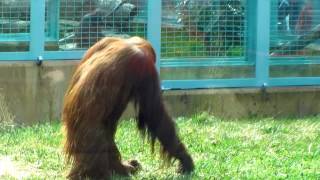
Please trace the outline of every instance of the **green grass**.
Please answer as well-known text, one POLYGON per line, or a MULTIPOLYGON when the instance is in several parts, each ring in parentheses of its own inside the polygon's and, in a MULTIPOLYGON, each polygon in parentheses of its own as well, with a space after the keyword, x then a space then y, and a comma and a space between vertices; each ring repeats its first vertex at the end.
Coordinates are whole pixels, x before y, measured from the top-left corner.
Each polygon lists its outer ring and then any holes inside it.
MULTIPOLYGON (((316 117, 301 119, 273 119, 229 120, 221 120, 206 114, 200 114, 190 118, 177 118, 177 124, 180 135, 193 157, 196 164, 196 171, 189 176, 181 176, 175 172, 176 164, 168 167, 164 166, 157 152, 153 155, 151 154, 149 144, 141 139, 132 121, 126 121, 121 123, 117 133, 117 142, 124 159, 138 159, 143 167, 142 171, 131 178, 136 179, 320 179, 320 118, 316 117)), ((13 167, 15 176, 21 176, 27 179, 63 179, 68 169, 64 164, 61 144, 63 137, 61 131, 61 125, 57 123, 47 123, 28 127, 16 127, 0 131, 0 163, 6 164, 13 167)), ((0 179, 15 179, 8 173, 0 176, 0 179)))

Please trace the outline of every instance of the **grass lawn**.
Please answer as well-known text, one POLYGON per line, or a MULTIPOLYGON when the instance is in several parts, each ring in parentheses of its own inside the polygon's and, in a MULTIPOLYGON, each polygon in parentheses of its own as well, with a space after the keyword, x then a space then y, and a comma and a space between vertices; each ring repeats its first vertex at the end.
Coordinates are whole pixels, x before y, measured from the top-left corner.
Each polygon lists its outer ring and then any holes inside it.
MULTIPOLYGON (((258 119, 229 121, 202 114, 190 118, 178 118, 177 123, 181 137, 195 160, 196 168, 195 172, 189 176, 181 176, 175 173, 176 165, 164 167, 157 152, 152 156, 148 143, 142 140, 132 121, 125 121, 121 123, 117 133, 117 141, 124 160, 133 158, 139 160, 144 168, 132 179, 238 179, 320 179, 320 117, 300 119, 258 119)), ((68 169, 64 164, 61 141, 62 142, 61 123, 48 123, 27 127, 17 127, 2 129, 0 133, 0 179, 13 179, 17 178, 30 179, 63 179, 68 169)))

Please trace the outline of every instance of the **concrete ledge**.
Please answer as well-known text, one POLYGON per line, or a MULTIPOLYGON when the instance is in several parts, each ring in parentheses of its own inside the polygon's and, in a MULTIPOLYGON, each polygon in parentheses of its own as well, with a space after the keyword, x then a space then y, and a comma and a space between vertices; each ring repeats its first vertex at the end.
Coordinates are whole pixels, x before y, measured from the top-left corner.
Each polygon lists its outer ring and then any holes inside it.
MULTIPOLYGON (((180 90, 164 91, 165 102, 171 115, 176 116, 188 116, 205 111, 216 116, 226 118, 265 117, 271 116, 276 117, 300 117, 320 114, 320 87, 287 87, 285 88, 274 88, 263 91, 259 89, 246 89, 242 88, 224 89, 192 90, 180 90)), ((40 66, 36 66, 34 62, 17 61, 13 62, 0 62, 0 93, 5 96, 5 100, 9 110, 15 117, 16 122, 29 124, 36 122, 58 120, 60 119, 61 109, 64 93, 67 87, 75 66, 80 61, 46 61, 40 66)), ((133 109, 130 105, 123 116, 125 118, 134 116, 133 109)))

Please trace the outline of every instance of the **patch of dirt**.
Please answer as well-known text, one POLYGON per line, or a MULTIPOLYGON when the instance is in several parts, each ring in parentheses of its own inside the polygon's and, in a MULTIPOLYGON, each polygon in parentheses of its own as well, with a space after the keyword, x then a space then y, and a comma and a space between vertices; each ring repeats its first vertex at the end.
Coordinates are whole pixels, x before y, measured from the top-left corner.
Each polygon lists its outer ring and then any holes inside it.
POLYGON ((12 158, 11 158, 7 156, 3 156, 5 157, 0 157, 0 179, 6 177, 8 177, 16 179, 24 179, 29 177, 29 176, 37 174, 37 172, 38 170, 32 166, 27 165, 17 162, 13 161, 12 158))

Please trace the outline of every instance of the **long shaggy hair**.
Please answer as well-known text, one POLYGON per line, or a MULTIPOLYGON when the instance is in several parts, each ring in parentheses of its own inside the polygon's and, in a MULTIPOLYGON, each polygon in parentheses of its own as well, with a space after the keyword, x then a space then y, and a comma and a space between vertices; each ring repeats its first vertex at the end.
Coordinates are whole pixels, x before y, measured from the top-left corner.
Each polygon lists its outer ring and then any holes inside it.
POLYGON ((111 38, 104 38, 91 47, 87 52, 77 68, 73 76, 65 96, 62 117, 66 133, 65 142, 65 151, 68 162, 71 163, 71 170, 68 176, 71 179, 80 179, 84 178, 95 179, 108 178, 114 173, 122 175, 129 175, 135 172, 140 168, 140 164, 135 160, 125 162, 121 160, 121 156, 115 142, 115 134, 118 122, 129 101, 133 101, 135 105, 137 113, 137 126, 141 133, 147 135, 151 141, 152 148, 156 139, 160 142, 162 153, 167 159, 177 159, 180 163, 178 170, 183 173, 191 172, 194 168, 193 162, 185 147, 178 137, 176 132, 175 125, 173 121, 166 111, 163 103, 158 75, 155 66, 155 53, 151 45, 144 39, 137 37, 133 37, 129 39, 111 38))

